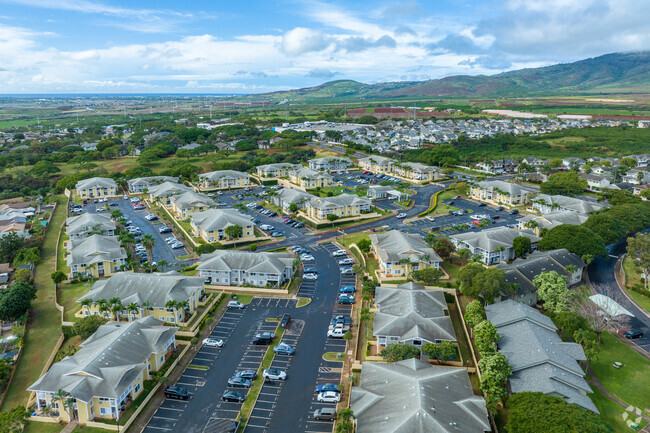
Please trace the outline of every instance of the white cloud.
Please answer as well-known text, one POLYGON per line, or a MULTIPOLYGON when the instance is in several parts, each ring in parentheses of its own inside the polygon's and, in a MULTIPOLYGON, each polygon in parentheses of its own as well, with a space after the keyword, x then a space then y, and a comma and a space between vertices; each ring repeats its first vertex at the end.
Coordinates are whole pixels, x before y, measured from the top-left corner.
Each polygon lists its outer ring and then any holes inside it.
POLYGON ((320 51, 326 48, 331 43, 322 32, 302 27, 297 27, 285 33, 282 39, 282 51, 289 56, 297 56, 309 52, 316 51, 320 51))

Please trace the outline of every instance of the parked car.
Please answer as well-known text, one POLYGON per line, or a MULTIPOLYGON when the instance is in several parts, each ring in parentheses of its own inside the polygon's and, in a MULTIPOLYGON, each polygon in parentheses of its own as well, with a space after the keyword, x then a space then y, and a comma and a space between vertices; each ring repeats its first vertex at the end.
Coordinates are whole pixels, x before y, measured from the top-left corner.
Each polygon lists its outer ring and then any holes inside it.
POLYGON ((228 386, 236 388, 250 388, 252 384, 251 380, 235 376, 228 379, 228 386))
POLYGON ((335 327, 334 329, 328 330, 327 335, 328 337, 333 338, 343 338, 343 337, 347 331, 345 330, 341 327, 335 327))
POLYGON ((338 302, 340 304, 354 304, 355 300, 353 295, 343 294, 342 293, 339 297, 338 302))
POLYGON ((282 318, 280 323, 280 327, 285 328, 287 328, 289 323, 291 320, 291 316, 288 314, 284 314, 282 318))
POLYGON ((326 384, 321 384, 316 387, 315 391, 318 393, 328 391, 340 392, 338 388, 338 385, 334 383, 324 383, 326 384))
POLYGON ((178 242, 177 243, 173 243, 171 246, 172 249, 177 249, 182 248, 185 246, 182 243, 178 242))
POLYGON ((503 211, 505 208, 503 206, 499 206, 495 209, 498 211, 503 211))
POLYGON ((284 236, 284 233, 281 231, 274 231, 270 234, 274 237, 280 237, 284 236))
POLYGON ((400 213, 396 215, 396 218, 401 219, 406 218, 407 214, 405 213, 400 213))
POLYGON ((342 256, 346 256, 347 254, 345 250, 338 250, 336 251, 335 251, 331 254, 335 257, 342 256))
POLYGON ((348 315, 338 315, 336 316, 335 316, 331 319, 330 324, 343 323, 349 325, 352 323, 351 317, 348 315))
POLYGON ((134 211, 135 210, 140 210, 145 209, 145 205, 141 203, 138 203, 133 206, 134 211))
POLYGON ((343 275, 354 275, 354 270, 351 268, 342 268, 340 272, 342 276, 343 275))
POLYGON ((227 305, 227 308, 230 309, 244 309, 245 307, 246 306, 242 303, 238 301, 229 301, 227 305))
POLYGON ((123 197, 123 199, 127 200, 129 197, 129 196, 125 194, 123 197))
POLYGON ((175 386, 166 386, 164 393, 166 398, 185 400, 189 398, 189 394, 187 389, 181 387, 175 386))
POLYGON ((339 323, 335 323, 337 324, 330 324, 328 328, 328 331, 332 331, 338 328, 342 329, 343 331, 347 331, 350 329, 351 325, 349 324, 339 323))
POLYGON ((158 219, 159 218, 155 215, 153 214, 147 214, 144 218, 149 221, 153 221, 158 219))
POLYGON ((487 204, 483 202, 482 202, 478 204, 478 207, 483 207, 487 206, 487 204))
POLYGON ((263 377, 266 378, 274 380, 286 380, 287 376, 286 372, 282 370, 275 368, 270 368, 263 371, 263 377))
POLYGON ((229 390, 225 390, 221 398, 222 401, 237 402, 241 403, 245 401, 246 397, 246 396, 240 393, 233 391, 229 390))
POLYGON ((295 353, 295 349, 287 344, 283 342, 282 342, 273 348, 274 353, 282 355, 292 355, 295 353))
POLYGON ((165 239, 165 241, 166 243, 171 244, 178 241, 176 237, 175 236, 171 236, 165 239))
POLYGON ((338 261, 339 265, 350 265, 354 264, 354 260, 351 258, 346 258, 338 261))
POLYGON ((511 215, 515 215, 519 213, 520 212, 516 209, 513 209, 509 211, 508 214, 511 215))
POLYGON ((304 269, 304 273, 311 273, 318 274, 318 269, 316 268, 309 267, 304 269))
POLYGON ((160 226, 158 230, 160 234, 169 233, 172 231, 171 228, 170 228, 166 226, 160 226))
POLYGON ((303 275, 303 280, 317 280, 318 278, 318 274, 312 273, 306 273, 304 274, 303 275))
POLYGON ((235 376, 238 377, 250 380, 255 380, 257 377, 257 372, 254 370, 241 370, 237 372, 236 372, 235 376))
POLYGON ((354 286, 344 286, 346 287, 342 287, 339 289, 339 293, 343 293, 348 294, 357 292, 354 286))
POLYGON ((317 399, 320 402, 334 403, 338 403, 339 402, 341 397, 340 393, 331 391, 325 391, 318 394, 317 399))
POLYGON ((625 338, 630 339, 635 339, 643 337, 643 332, 642 332, 638 330, 629 330, 624 333, 625 338))
POLYGON ((313 418, 320 421, 335 421, 337 418, 337 413, 336 408, 324 407, 314 411, 313 418))
POLYGON ((205 338, 203 341, 203 345, 209 347, 223 347, 224 343, 225 342, 221 339, 213 338, 205 338))
POLYGON ((296 228, 303 228, 304 226, 305 225, 301 222, 297 222, 293 224, 293 227, 296 228))
POLYGON ((309 254, 302 254, 300 257, 301 260, 304 261, 313 261, 315 260, 313 256, 309 254))
POLYGON ((137 203, 141 200, 137 197, 134 197, 130 199, 130 202, 133 203, 137 203))

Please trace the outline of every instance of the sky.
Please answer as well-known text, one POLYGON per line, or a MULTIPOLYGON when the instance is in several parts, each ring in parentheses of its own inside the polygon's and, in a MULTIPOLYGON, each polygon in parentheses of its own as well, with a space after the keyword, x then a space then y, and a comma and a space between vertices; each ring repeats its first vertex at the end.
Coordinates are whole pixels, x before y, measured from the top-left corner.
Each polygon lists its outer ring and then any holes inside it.
POLYGON ((574 61, 608 53, 650 49, 650 0, 501 0, 353 1, 251 0, 239 1, 101 0, 0 0, 0 93, 173 93, 234 94, 257 93, 313 86, 332 80, 349 79, 367 83, 435 79, 457 74, 488 75, 516 69, 574 61))

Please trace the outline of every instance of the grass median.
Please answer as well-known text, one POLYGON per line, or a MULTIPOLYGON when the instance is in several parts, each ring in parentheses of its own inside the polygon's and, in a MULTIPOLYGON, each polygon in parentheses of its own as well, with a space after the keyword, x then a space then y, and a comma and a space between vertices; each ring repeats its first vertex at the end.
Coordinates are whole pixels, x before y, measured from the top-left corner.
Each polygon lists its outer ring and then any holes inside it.
POLYGON ((277 327, 276 330, 276 338, 272 344, 268 347, 259 369, 258 370, 258 375, 247 394, 245 402, 242 405, 239 415, 239 419, 241 423, 239 431, 243 432, 253 410, 257 400, 257 398, 264 384, 264 379, 262 376, 264 370, 270 367, 275 355, 273 348, 277 346, 281 341, 285 329, 277 327))

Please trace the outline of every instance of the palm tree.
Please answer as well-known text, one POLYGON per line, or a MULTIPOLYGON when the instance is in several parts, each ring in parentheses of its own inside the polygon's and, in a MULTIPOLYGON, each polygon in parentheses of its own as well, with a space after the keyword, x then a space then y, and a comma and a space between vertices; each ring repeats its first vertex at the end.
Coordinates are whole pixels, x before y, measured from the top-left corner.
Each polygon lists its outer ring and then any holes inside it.
POLYGON ((162 259, 158 261, 157 264, 158 269, 162 272, 164 272, 165 267, 169 264, 168 263, 166 260, 162 259))
POLYGON ((142 305, 143 311, 144 309, 149 310, 151 307, 151 302, 147 301, 148 302, 144 302, 142 305))
POLYGON ((89 308, 93 303, 93 301, 91 299, 87 298, 81 301, 80 302, 83 310, 83 307, 87 307, 89 308))
POLYGON ((535 220, 529 220, 531 221, 527 221, 524 225, 525 228, 533 229, 539 227, 539 223, 535 220))
POLYGON ((57 392, 51 395, 51 402, 58 401, 60 406, 61 406, 65 409, 69 416, 69 419, 72 420, 73 416, 72 410, 74 406, 73 405, 75 400, 71 397, 70 393, 60 388, 57 392))
POLYGON ((153 259, 152 250, 155 243, 155 240, 152 234, 146 234, 143 236, 142 245, 146 248, 147 252, 148 260, 151 263, 153 259))
POLYGON ((404 265, 404 270, 405 270, 404 274, 408 277, 409 271, 409 265, 411 265, 411 259, 409 258, 404 258, 399 261, 400 264, 404 265))
POLYGON ((134 303, 130 303, 126 308, 128 312, 133 314, 133 320, 135 320, 135 313, 138 313, 140 309, 139 305, 137 303, 133 302, 134 303))
POLYGON ((135 243, 135 239, 133 234, 126 232, 121 232, 118 238, 122 246, 126 248, 127 247, 135 243))
POLYGON ((109 305, 107 301, 102 299, 98 301, 99 309, 99 310, 103 317, 107 317, 105 313, 111 310, 111 306, 109 305))

